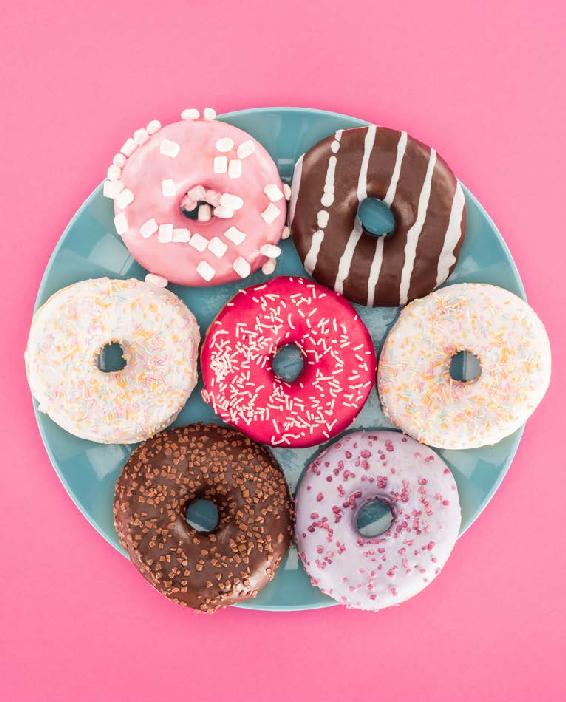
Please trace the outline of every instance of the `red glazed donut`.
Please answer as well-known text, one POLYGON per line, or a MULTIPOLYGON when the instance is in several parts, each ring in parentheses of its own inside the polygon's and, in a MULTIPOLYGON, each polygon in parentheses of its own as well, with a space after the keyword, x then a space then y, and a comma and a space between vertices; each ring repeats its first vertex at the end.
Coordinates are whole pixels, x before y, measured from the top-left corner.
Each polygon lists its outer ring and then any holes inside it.
POLYGON ((375 376, 376 360, 372 342, 368 331, 351 304, 340 295, 303 278, 279 277, 268 282, 241 290, 221 311, 208 330, 201 353, 201 363, 204 386, 203 398, 223 420, 239 429, 255 440, 272 446, 309 447, 327 440, 344 430, 358 414, 367 399, 375 376), (288 382, 275 374, 272 364, 276 352, 287 344, 295 344, 303 355, 303 370, 294 381, 288 382))

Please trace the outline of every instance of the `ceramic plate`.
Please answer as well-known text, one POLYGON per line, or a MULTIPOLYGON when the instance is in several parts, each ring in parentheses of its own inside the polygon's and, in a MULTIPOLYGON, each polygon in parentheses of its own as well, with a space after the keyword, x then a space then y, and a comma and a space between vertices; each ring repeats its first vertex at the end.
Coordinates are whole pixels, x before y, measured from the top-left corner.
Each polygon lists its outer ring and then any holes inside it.
MULTIPOLYGON (((78 210, 54 250, 43 277, 36 302, 36 308, 58 289, 80 280, 104 276, 143 279, 146 272, 136 264, 113 228, 113 202, 103 197, 100 185, 78 210)), ((36 412, 40 432, 52 463, 68 494, 87 519, 108 542, 123 554, 113 526, 112 509, 114 483, 131 450, 131 446, 96 444, 74 437, 57 426, 45 415, 36 412)), ((267 108, 233 112, 219 118, 248 132, 264 145, 277 163, 283 180, 290 183, 294 165, 299 155, 336 130, 367 124, 353 117, 311 109, 267 108)), ((524 298, 524 289, 511 256, 495 226, 474 196, 466 189, 467 217, 467 235, 457 266, 446 284, 466 282, 497 284, 524 298)), ((458 484, 463 516, 462 531, 466 530, 483 509, 501 483, 517 448, 521 435, 520 430, 496 445, 471 450, 439 452, 452 469, 458 484)), ((296 549, 292 548, 272 583, 254 600, 239 606, 272 611, 310 609, 336 604, 311 585, 298 560, 296 549)), ((186 303, 197 317, 203 335, 217 312, 242 284, 235 283, 209 288, 171 287, 186 303)), ((273 449, 293 491, 305 465, 321 447, 310 449, 273 449)), ((377 352, 398 313, 398 308, 357 309, 370 330, 377 352)), ((201 399, 199 384, 175 423, 178 427, 196 421, 220 421, 201 399)), ((391 428, 380 409, 377 396, 374 390, 352 428, 391 428)), ((282 242, 283 253, 278 260, 276 275, 306 275, 290 239, 282 242)), ((260 271, 245 281, 246 286, 263 281, 267 278, 260 271)))

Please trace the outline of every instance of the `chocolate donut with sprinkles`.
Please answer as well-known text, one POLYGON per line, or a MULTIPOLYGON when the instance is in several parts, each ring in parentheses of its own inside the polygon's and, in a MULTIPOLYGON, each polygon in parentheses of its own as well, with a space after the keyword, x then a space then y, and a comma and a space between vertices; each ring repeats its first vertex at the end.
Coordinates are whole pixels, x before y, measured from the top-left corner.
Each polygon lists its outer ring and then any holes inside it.
POLYGON ((465 236, 465 197, 463 188, 447 165, 435 150, 399 131, 369 125, 365 127, 337 131, 301 156, 295 167, 289 211, 291 233, 306 270, 319 282, 344 295, 352 301, 369 306, 396 306, 425 295, 444 282, 454 267, 465 236), (365 230, 358 215, 359 205, 367 198, 379 199, 389 206, 395 218, 395 229, 390 235, 376 237, 365 230))
POLYGON ((339 295, 304 278, 280 277, 268 282, 241 290, 220 312, 209 328, 201 352, 201 364, 204 387, 202 396, 222 419, 261 443, 284 447, 309 447, 329 439, 345 429, 361 410, 373 385, 376 360, 369 332, 349 302, 339 295), (294 343, 302 353, 303 367, 298 377, 290 383, 273 371, 273 360, 280 347, 294 343))
POLYGON ((163 432, 138 446, 130 456, 116 484, 114 506, 115 527, 122 545, 141 574, 162 594, 179 604, 204 612, 212 612, 221 607, 253 598, 273 577, 289 546, 292 532, 292 508, 286 481, 276 461, 268 451, 237 431, 212 424, 196 424, 163 432), (199 532, 186 521, 186 507, 198 498, 213 501, 218 508, 218 524, 212 532, 199 532))

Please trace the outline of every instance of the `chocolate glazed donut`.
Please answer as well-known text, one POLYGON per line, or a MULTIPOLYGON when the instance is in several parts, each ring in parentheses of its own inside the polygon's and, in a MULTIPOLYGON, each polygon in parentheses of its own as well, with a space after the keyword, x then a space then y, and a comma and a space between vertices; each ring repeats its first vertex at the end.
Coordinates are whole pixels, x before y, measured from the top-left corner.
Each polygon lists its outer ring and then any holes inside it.
POLYGON ((290 544, 292 529, 291 503, 285 478, 276 461, 267 450, 237 431, 210 424, 195 424, 183 428, 162 432, 138 446, 127 462, 116 484, 114 507, 115 525, 120 541, 138 570, 159 592, 177 603, 206 612, 254 597, 273 577, 290 544), (187 522, 185 515, 188 504, 199 498, 211 500, 217 505, 219 518, 217 527, 210 533, 199 532, 187 522))
POLYGON ((461 185, 436 151, 413 139, 405 133, 371 125, 365 127, 338 131, 316 145, 299 159, 295 168, 289 212, 289 223, 297 249, 306 269, 316 280, 353 301, 368 306, 396 306, 426 295, 447 278, 454 266, 465 236, 465 196, 461 185), (357 215, 359 204, 368 197, 380 199, 391 208, 395 218, 395 228, 391 235, 376 237, 365 231, 357 215))

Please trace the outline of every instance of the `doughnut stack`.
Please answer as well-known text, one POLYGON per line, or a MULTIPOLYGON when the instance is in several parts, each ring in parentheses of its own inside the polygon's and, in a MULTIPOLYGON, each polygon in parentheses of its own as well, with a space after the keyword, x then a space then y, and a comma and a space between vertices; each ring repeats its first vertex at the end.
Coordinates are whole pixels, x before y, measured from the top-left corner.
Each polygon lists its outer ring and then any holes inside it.
POLYGON ((166 126, 154 119, 127 139, 110 164, 102 193, 112 201, 116 234, 147 273, 144 281, 102 278, 78 282, 56 292, 35 312, 25 354, 28 382, 39 409, 65 430, 85 440, 111 444, 137 443, 115 484, 114 520, 118 538, 136 568, 157 591, 176 603, 205 613, 253 598, 274 578, 294 540, 311 584, 346 607, 375 611, 406 601, 427 587, 442 570, 457 540, 462 519, 458 491, 452 471, 433 449, 467 449, 496 443, 519 428, 540 403, 550 379, 550 345, 542 323, 526 302, 502 288, 485 284, 448 284, 466 237, 466 195, 463 187, 437 152, 403 132, 372 125, 336 131, 297 159, 291 186, 284 184, 269 153, 250 135, 217 119, 214 109, 184 109, 180 121, 166 126), (202 338, 194 314, 166 285, 209 286, 238 282, 238 291, 218 313, 202 338), (271 447, 296 449, 324 445, 306 467, 293 499, 271 447), (399 315, 379 354, 355 306, 400 306, 399 315), (200 374, 203 400, 214 410, 219 422, 168 429, 192 394, 200 374), (399 430, 347 431, 376 385, 385 415, 399 430), (367 199, 381 200, 392 212, 396 226, 386 235, 376 236, 365 227, 360 207, 367 199), (279 240, 291 235, 303 265, 304 276, 273 276, 281 250, 279 240), (389 522, 380 534, 367 535, 359 525, 362 512, 379 503, 389 511, 389 522), (299 350, 303 367, 294 379, 277 373, 276 355, 289 344, 299 350), (462 351, 474 356, 480 371, 473 380, 455 379, 450 366, 462 351), (190 508, 203 500, 216 506, 216 523, 209 529, 189 518, 190 508), (108 372, 100 363, 105 347, 119 344, 125 367, 108 372), (245 281, 256 270, 266 279, 251 286, 245 281))

